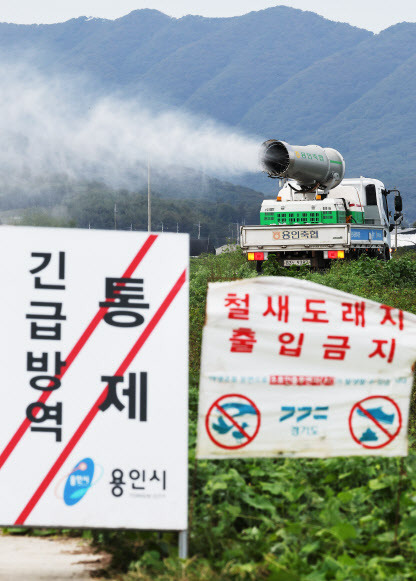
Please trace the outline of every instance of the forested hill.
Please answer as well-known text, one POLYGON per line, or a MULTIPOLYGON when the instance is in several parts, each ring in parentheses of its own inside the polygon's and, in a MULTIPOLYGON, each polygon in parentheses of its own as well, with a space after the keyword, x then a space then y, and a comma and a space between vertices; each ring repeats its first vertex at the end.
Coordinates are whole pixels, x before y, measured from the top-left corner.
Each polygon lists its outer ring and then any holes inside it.
POLYGON ((295 75, 331 55, 349 49, 373 37, 372 33, 343 24, 329 21, 315 14, 286 7, 277 7, 237 17, 212 19, 189 15, 177 20, 154 10, 138 10, 116 20, 77 18, 64 23, 49 25, 26 25, 0 24, 0 49, 5 55, 16 54, 28 55, 45 70, 74 71, 88 72, 101 83, 104 89, 124 89, 133 94, 146 88, 153 94, 162 94, 167 102, 207 113, 228 123, 239 123, 256 104, 295 75))
MULTIPOLYGON (((163 103, 204 114, 263 138, 276 137, 294 143, 317 143, 339 149, 347 160, 348 175, 366 175, 383 179, 387 185, 400 187, 408 193, 412 191, 416 152, 415 144, 416 108, 414 97, 416 86, 416 23, 397 24, 376 35, 346 24, 329 21, 313 13, 278 6, 232 18, 207 18, 192 16, 175 19, 154 10, 138 10, 116 20, 79 18, 53 25, 30 25, 0 24, 0 57, 2 61, 23 58, 49 74, 56 72, 81 72, 91 78, 99 91, 104 93, 117 91, 130 97, 147 95, 163 103)), ((245 184, 258 188, 267 186, 267 181, 254 178, 245 184)), ((414 220, 416 216, 416 199, 407 203, 414 220)))

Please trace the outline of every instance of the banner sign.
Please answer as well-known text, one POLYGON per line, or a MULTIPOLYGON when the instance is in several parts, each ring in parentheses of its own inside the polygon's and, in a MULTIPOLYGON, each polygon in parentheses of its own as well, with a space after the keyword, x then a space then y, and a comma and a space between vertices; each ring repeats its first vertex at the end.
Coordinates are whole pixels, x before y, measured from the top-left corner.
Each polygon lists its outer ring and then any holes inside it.
POLYGON ((311 282, 287 277, 261 277, 226 283, 210 283, 208 292, 206 325, 203 333, 197 450, 197 457, 211 459, 239 457, 321 457, 367 455, 402 456, 407 454, 407 430, 410 396, 413 378, 413 365, 416 358, 416 316, 406 312, 311 282))
POLYGON ((0 524, 5 525, 95 527, 183 530, 187 528, 188 304, 187 280, 189 241, 188 235, 88 230, 14 227, 1 226, 0 231, 0 255, 2 322, 0 329, 1 356, 0 457, 0 524))

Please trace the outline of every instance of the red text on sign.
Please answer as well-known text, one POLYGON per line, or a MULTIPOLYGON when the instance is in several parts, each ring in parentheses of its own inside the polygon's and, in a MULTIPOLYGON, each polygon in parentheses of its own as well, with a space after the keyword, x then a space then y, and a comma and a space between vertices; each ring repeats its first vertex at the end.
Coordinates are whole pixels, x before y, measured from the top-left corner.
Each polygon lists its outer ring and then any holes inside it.
POLYGON ((395 326, 397 324, 399 325, 399 330, 403 330, 404 326, 404 315, 402 310, 395 309, 386 305, 380 305, 380 308, 384 310, 384 317, 380 324, 383 325, 389 323, 395 326), (393 311, 397 310, 398 312, 397 319, 397 323, 393 318, 393 311))
POLYGON ((283 333, 279 335, 279 342, 283 344, 280 348, 279 354, 284 356, 299 357, 301 354, 302 347, 304 339, 304 335, 302 332, 299 336, 296 347, 293 346, 290 348, 286 346, 293 343, 297 340, 294 335, 290 333, 283 333))
POLYGON ((249 294, 245 294, 243 298, 238 298, 235 293, 229 293, 225 299, 225 307, 229 309, 228 316, 229 319, 248 320, 249 318, 249 294))
POLYGON ((252 353, 254 345, 257 341, 255 337, 255 332, 248 328, 240 328, 238 329, 234 329, 232 337, 230 338, 231 344, 231 352, 238 353, 252 353))
POLYGON ((263 317, 269 315, 276 316, 278 321, 287 323, 289 319, 289 296, 285 295, 278 295, 277 298, 277 302, 276 311, 273 307, 273 297, 269 296, 267 298, 267 310, 263 313, 263 317))
POLYGON ((383 345, 387 345, 389 342, 388 340, 378 340, 376 339, 372 342, 376 344, 375 350, 367 357, 371 358, 377 356, 383 358, 387 358, 387 363, 392 363, 394 358, 396 342, 394 338, 390 342, 390 347, 388 355, 383 351, 383 345))
POLYGON ((341 360, 345 360, 346 351, 351 348, 349 344, 349 337, 341 336, 328 336, 327 339, 335 342, 323 344, 325 350, 323 359, 341 360))
POLYGON ((365 327, 365 301, 352 303, 346 302, 341 303, 343 308, 342 315, 342 321, 347 322, 353 322, 357 326, 365 327))
POLYGON ((306 314, 313 316, 307 318, 303 317, 302 321, 306 322, 317 323, 329 323, 329 319, 323 318, 327 313, 326 309, 320 309, 316 307, 319 305, 325 305, 325 300, 306 299, 306 314), (316 306, 313 304, 315 302, 316 306))

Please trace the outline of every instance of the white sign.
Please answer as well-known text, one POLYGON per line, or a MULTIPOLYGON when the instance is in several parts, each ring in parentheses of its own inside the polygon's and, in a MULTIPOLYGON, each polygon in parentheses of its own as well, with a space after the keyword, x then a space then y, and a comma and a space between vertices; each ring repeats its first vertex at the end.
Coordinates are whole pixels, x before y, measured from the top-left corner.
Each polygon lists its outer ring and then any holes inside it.
POLYGON ((0 415, 0 524, 7 525, 132 528, 182 530, 187 528, 187 490, 188 284, 187 280, 189 245, 188 235, 85 230, 12 227, 1 226, 0 231, 0 258, 2 323, 0 327, 1 406, 0 415))
POLYGON ((407 454, 407 430, 410 395, 413 377, 412 366, 416 358, 416 316, 400 310, 310 282, 287 277, 261 277, 234 282, 209 284, 206 325, 203 332, 197 453, 198 458, 253 457, 319 457, 369 455, 399 456, 407 454))

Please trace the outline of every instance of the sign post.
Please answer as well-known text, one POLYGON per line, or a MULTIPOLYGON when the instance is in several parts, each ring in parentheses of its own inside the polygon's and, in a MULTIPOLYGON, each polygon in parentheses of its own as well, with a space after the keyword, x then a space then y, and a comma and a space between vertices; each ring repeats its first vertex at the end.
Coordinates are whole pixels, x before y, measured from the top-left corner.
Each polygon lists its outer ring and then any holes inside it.
POLYGON ((180 559, 184 559, 188 558, 188 530, 184 530, 179 532, 178 554, 180 559))
POLYGON ((2 285, 0 289, 3 317, 0 332, 2 382, 0 387, 3 403, 0 409, 0 519, 1 525, 151 529, 184 531, 187 527, 187 463, 188 311, 187 277, 189 246, 188 235, 87 230, 5 227, 0 228, 2 285))
POLYGON ((197 457, 215 459, 235 457, 321 457, 367 455, 402 456, 407 454, 407 427, 416 348, 416 316, 398 309, 303 280, 281 277, 260 277, 227 283, 213 283, 209 285, 206 323, 203 335, 198 426, 197 457))

